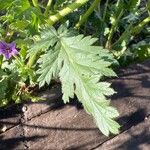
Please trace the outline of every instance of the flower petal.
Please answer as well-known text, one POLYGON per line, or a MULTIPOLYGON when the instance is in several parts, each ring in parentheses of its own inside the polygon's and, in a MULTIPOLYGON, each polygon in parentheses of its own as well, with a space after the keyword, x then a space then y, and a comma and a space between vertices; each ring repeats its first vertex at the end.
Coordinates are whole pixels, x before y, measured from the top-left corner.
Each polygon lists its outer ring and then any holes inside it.
POLYGON ((3 41, 1 41, 0 44, 0 50, 4 50, 7 45, 7 43, 3 41))
POLYGON ((14 48, 10 54, 13 55, 17 55, 18 53, 19 52, 15 49, 14 48))
POLYGON ((11 55, 17 55, 18 53, 17 49, 16 48, 16 44, 13 42, 9 44, 9 48, 11 49, 11 55))
POLYGON ((12 43, 9 43, 8 46, 10 49, 16 49, 16 45, 13 41, 12 43))
POLYGON ((4 53, 6 54, 2 54, 4 55, 6 59, 10 59, 11 55, 10 53, 4 53))

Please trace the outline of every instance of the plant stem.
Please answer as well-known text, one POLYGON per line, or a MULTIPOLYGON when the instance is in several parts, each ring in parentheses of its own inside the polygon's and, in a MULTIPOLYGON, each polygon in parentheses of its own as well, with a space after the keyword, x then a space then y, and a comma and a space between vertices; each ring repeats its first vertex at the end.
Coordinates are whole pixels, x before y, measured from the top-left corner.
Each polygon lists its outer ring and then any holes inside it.
POLYGON ((48 0, 48 1, 44 14, 46 16, 48 16, 48 13, 50 9, 52 2, 52 0, 48 0))
POLYGON ((54 24, 62 18, 67 15, 71 13, 76 9, 80 7, 86 3, 87 2, 89 1, 87 0, 75 0, 77 1, 69 5, 65 8, 59 11, 57 14, 50 16, 48 21, 46 21, 50 24, 48 25, 53 25, 54 24))
POLYGON ((121 35, 117 41, 114 41, 116 42, 112 44, 112 48, 113 47, 119 44, 123 41, 125 41, 132 35, 131 31, 133 27, 133 25, 131 24, 127 26, 125 30, 121 35))
POLYGON ((38 0, 32 0, 33 6, 38 7, 38 0))
POLYGON ((149 21, 150 23, 150 17, 148 17, 146 18, 137 25, 138 26, 133 27, 133 25, 131 24, 129 25, 119 38, 112 46, 114 46, 118 44, 119 44, 128 37, 132 35, 136 35, 137 34, 141 31, 145 24, 146 25, 149 21))
POLYGON ((87 11, 86 10, 85 14, 82 15, 79 21, 75 26, 76 28, 80 28, 81 25, 86 21, 93 11, 94 11, 95 7, 99 6, 97 5, 102 1, 100 0, 94 0, 94 1, 87 11))
POLYGON ((123 13, 123 10, 122 10, 119 15, 117 19, 116 17, 116 19, 110 30, 107 41, 105 47, 109 49, 111 48, 111 42, 115 29, 116 28, 121 17, 123 13))
POLYGON ((3 57, 4 56, 0 55, 0 69, 1 69, 3 61, 3 57))
POLYGON ((105 21, 106 14, 107 12, 108 4, 109 0, 106 0, 106 1, 104 9, 103 17, 103 21, 105 21))
POLYGON ((18 56, 14 56, 16 55, 12 56, 14 57, 20 66, 20 67, 24 68, 24 64, 19 60, 18 56))
POLYGON ((40 8, 38 4, 38 0, 32 0, 33 6, 38 8, 40 11, 40 8))
POLYGON ((132 33, 133 35, 134 33, 134 35, 139 33, 146 24, 150 22, 150 16, 146 18, 142 21, 136 26, 133 28, 132 33))
POLYGON ((27 65, 30 69, 34 64, 37 57, 37 53, 35 54, 29 58, 27 65))

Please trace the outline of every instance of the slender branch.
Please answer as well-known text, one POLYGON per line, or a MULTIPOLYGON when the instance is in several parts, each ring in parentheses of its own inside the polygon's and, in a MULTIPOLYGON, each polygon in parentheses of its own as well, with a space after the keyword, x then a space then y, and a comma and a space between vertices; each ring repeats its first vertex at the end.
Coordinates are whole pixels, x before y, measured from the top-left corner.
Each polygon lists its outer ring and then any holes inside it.
POLYGON ((51 25, 55 24, 55 23, 67 15, 71 13, 76 9, 80 7, 86 3, 87 2, 89 1, 87 0, 75 0, 77 1, 69 5, 65 8, 59 11, 57 14, 50 16, 48 21, 47 22, 51 25))
POLYGON ((52 2, 52 0, 48 0, 48 1, 44 14, 46 16, 48 16, 48 13, 50 9, 52 2))
POLYGON ((150 22, 150 16, 149 16, 146 18, 138 24, 138 25, 133 28, 132 33, 133 35, 134 33, 134 35, 139 33, 146 24, 150 22))
POLYGON ((94 0, 94 1, 87 11, 86 10, 85 14, 82 15, 79 21, 75 26, 76 28, 80 28, 80 26, 84 23, 94 10, 96 6, 97 8, 98 4, 102 1, 100 0, 94 0))

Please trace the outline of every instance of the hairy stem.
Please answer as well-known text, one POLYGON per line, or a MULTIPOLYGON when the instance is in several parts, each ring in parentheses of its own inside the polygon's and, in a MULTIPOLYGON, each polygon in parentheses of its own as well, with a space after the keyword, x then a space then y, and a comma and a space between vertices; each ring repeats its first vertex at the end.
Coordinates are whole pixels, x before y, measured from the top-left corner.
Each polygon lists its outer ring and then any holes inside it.
POLYGON ((89 1, 87 0, 76 0, 75 2, 69 5, 63 9, 58 12, 57 14, 50 16, 48 21, 47 22, 51 25, 55 24, 55 23, 67 15, 71 13, 76 9, 80 7, 86 3, 87 2, 89 1))
POLYGON ((48 1, 44 14, 46 16, 48 16, 48 13, 50 9, 52 2, 52 0, 48 0, 48 1))
POLYGON ((85 14, 82 15, 78 23, 77 23, 75 27, 77 28, 81 28, 80 27, 88 18, 91 14, 101 1, 102 0, 94 0, 94 1, 87 11, 86 10, 85 14))
POLYGON ((135 34, 141 33, 140 32, 145 25, 150 22, 150 16, 149 16, 142 21, 136 26, 133 28, 132 33, 132 34, 136 35, 135 34))

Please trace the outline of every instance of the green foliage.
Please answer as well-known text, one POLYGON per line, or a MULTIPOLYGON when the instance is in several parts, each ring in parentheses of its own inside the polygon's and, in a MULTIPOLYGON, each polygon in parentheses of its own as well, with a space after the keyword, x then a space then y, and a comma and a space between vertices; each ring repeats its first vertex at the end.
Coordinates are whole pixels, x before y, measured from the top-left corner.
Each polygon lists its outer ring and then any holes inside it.
POLYGON ((22 35, 25 39, 25 36, 29 34, 29 35, 33 35, 38 32, 38 27, 42 20, 44 23, 44 17, 38 8, 31 6, 28 0, 14 0, 13 2, 9 3, 9 0, 6 0, 6 1, 8 4, 8 6, 3 10, 3 8, 1 9, 0 10, 2 10, 7 13, 1 16, 1 20, 5 25, 8 32, 13 31, 13 32, 22 33, 17 36, 21 35, 20 36, 22 37, 22 35), (8 23, 7 25, 6 27, 6 23, 8 23))
POLYGON ((73 3, 74 2, 76 1, 74 0, 58 0, 56 1, 54 7, 56 11, 57 9, 57 11, 61 9, 69 4, 73 3))
POLYGON ((110 106, 109 97, 116 92, 111 88, 109 83, 104 81, 105 77, 117 76, 110 67, 117 62, 116 61, 113 56, 122 63, 128 63, 128 60, 142 60, 150 58, 149 32, 150 30, 148 25, 150 21, 150 2, 138 0, 105 0, 95 0, 91 1, 85 0, 59 0, 55 1, 49 0, 44 1, 32 0, 0 0, 0 40, 10 43, 14 41, 16 43, 19 54, 7 60, 0 55, 0 106, 3 106, 12 102, 18 103, 26 99, 31 99, 36 102, 39 99, 31 94, 38 85, 38 83, 40 87, 49 85, 53 79, 59 79, 62 84, 63 99, 66 104, 72 98, 77 97, 87 112, 88 113, 93 116, 99 128, 105 135, 109 135, 109 133, 118 133, 119 125, 113 119, 117 117, 118 113, 116 109, 110 106), (67 26, 61 26, 62 24, 68 20, 69 21, 67 26), (68 27, 74 28, 74 30, 67 30, 68 27))
POLYGON ((4 101, 6 97, 6 94, 8 86, 7 79, 6 80, 7 77, 5 73, 1 70, 0 71, 0 98, 1 102, 0 100, 0 106, 1 106, 5 105, 5 101, 4 101))
POLYGON ((40 69, 36 72, 40 75, 38 79, 40 86, 44 86, 47 82, 48 85, 52 79, 59 78, 62 84, 63 99, 65 103, 69 102, 69 98, 74 98, 74 95, 76 95, 83 105, 86 111, 94 117, 99 128, 104 135, 109 135, 109 132, 116 134, 118 131, 119 125, 112 119, 118 116, 118 113, 113 107, 109 106, 109 102, 105 97, 114 94, 114 90, 110 88, 110 84, 106 82, 99 82, 103 76, 116 76, 112 69, 109 68, 113 62, 113 58, 111 54, 109 54, 107 50, 101 47, 92 45, 98 40, 89 36, 85 37, 81 35, 74 36, 68 33, 70 32, 62 26, 56 31, 53 27, 49 28, 42 32, 41 40, 36 41, 35 45, 29 50, 29 54, 35 52, 43 50, 45 52, 41 56, 38 61, 40 69), (45 46, 41 48, 41 42, 45 46))
POLYGON ((23 63, 20 59, 16 57, 16 60, 12 61, 10 65, 8 62, 3 62, 3 63, 0 70, 0 107, 3 106, 4 106, 10 103, 19 103, 23 101, 24 100, 28 100, 29 98, 35 101, 41 98, 39 98, 32 96, 31 97, 30 91, 28 91, 29 86, 31 87, 34 87, 36 82, 35 81, 35 73, 25 65, 23 63), (28 82, 26 81, 29 81, 29 85, 28 86, 28 82))
POLYGON ((141 0, 130 0, 127 5, 128 6, 127 9, 131 12, 136 12, 137 9, 141 2, 141 0))
POLYGON ((3 10, 9 7, 13 1, 14 0, 7 0, 3 1, 5 0, 0 0, 1 5, 0 6, 0 10, 3 10))
MULTIPOLYGON (((140 43, 134 44, 132 46, 131 52, 133 53, 132 56, 130 56, 131 54, 128 56, 128 55, 126 56, 132 58, 133 57, 141 61, 146 60, 144 59, 150 58, 150 42, 146 42, 146 39, 143 41, 138 42, 140 43)), ((147 40, 149 40, 148 38, 147 40)))
POLYGON ((133 48, 135 44, 139 45, 138 43, 148 38, 149 38, 149 34, 148 28, 147 30, 150 21, 149 12, 149 2, 145 1, 137 0, 116 0, 112 1, 109 0, 105 1, 101 1, 101 2, 98 8, 96 6, 95 10, 87 20, 86 24, 82 26, 81 31, 83 30, 83 26, 85 26, 84 29, 83 33, 94 33, 97 38, 98 36, 100 45, 103 46, 111 51, 119 61, 121 65, 123 65, 122 61, 130 63, 131 62, 130 60, 136 61, 137 59, 143 56, 144 54, 145 58, 150 58, 146 53, 147 53, 144 49, 139 52, 141 53, 137 52, 140 47, 133 50, 133 48), (129 59, 125 59, 127 58, 126 56, 130 53, 129 59), (135 56, 135 52, 136 50, 136 54, 135 56))

